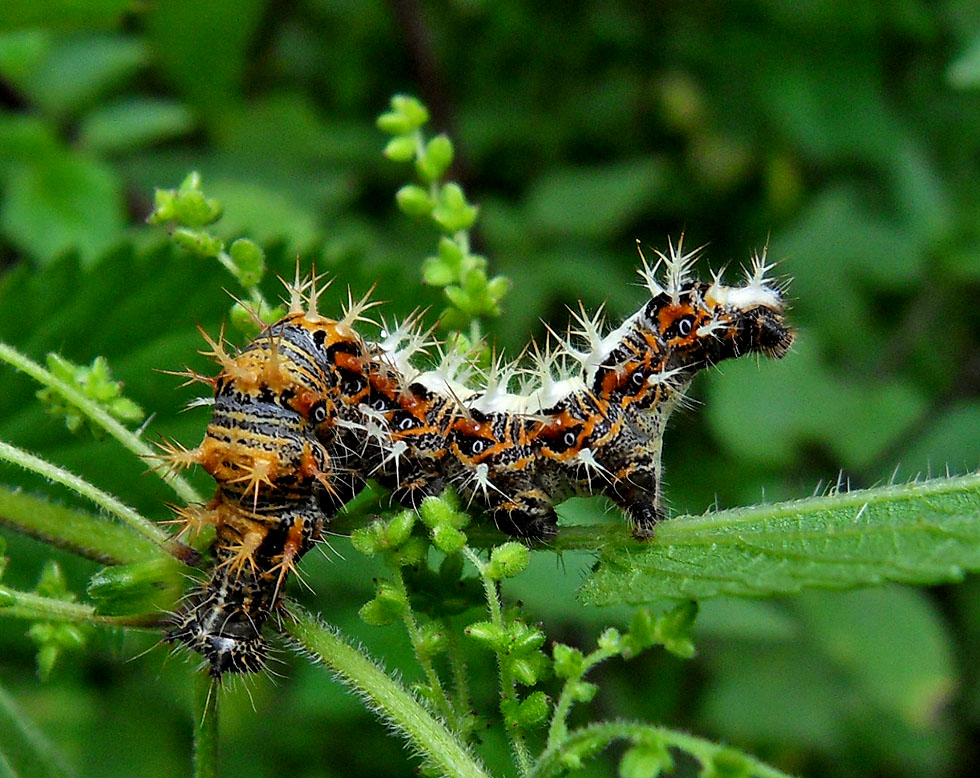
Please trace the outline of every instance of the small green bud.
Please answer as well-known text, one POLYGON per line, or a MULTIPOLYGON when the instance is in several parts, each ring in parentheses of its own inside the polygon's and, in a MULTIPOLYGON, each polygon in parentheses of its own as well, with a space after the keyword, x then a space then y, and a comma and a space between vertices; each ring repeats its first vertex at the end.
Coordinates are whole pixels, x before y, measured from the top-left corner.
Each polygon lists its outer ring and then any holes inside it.
POLYGON ((460 287, 455 285, 445 286, 444 293, 451 304, 465 314, 472 316, 477 312, 478 306, 474 301, 471 296, 460 287))
POLYGON ((104 615, 120 615, 164 609, 173 601, 181 576, 178 563, 171 557, 167 556, 130 564, 104 568, 93 575, 88 584, 87 593, 94 602, 98 613, 104 615))
POLYGON ((59 564, 53 560, 47 560, 42 569, 36 589, 37 594, 45 597, 70 601, 75 601, 75 596, 67 590, 67 581, 59 564))
POLYGON ((550 675, 550 662, 542 652, 538 651, 533 653, 526 653, 511 659, 510 665, 515 681, 526 686, 532 686, 550 675))
POLYGON ((689 601, 679 605, 656 620, 655 629, 658 639, 664 646, 666 650, 682 658, 692 658, 696 652, 690 633, 698 612, 698 604, 694 601, 689 601))
POLYGON ((110 401, 106 407, 110 414, 117 419, 124 422, 135 423, 140 422, 145 417, 145 413, 140 405, 128 398, 124 397, 120 397, 110 401))
POLYGON ((439 287, 445 286, 451 283, 455 280, 455 271, 438 257, 428 257, 423 260, 422 267, 423 283, 439 287))
POLYGON ((352 546, 358 551, 366 556, 372 556, 382 550, 383 546, 383 540, 381 536, 381 530, 377 522, 370 525, 355 529, 350 536, 352 546))
POLYGON ((416 137, 414 133, 404 133, 396 136, 389 140, 383 151, 384 156, 396 162, 408 162, 412 160, 415 154, 416 148, 416 137))
POLYGON ((443 235, 439 240, 438 247, 438 255, 447 265, 455 271, 459 270, 464 257, 463 249, 452 239, 443 235))
POLYGON ((515 654, 533 652, 542 647, 546 639, 545 634, 540 630, 534 627, 518 622, 511 626, 510 634, 511 638, 511 644, 510 651, 515 654))
POLYGON ((502 276, 496 276, 487 283, 487 295, 495 302, 499 302, 505 295, 512 285, 511 281, 508 277, 502 276))
POLYGON ((424 105, 416 99, 408 96, 401 95, 391 98, 391 111, 381 114, 378 118, 376 124, 381 131, 395 135, 405 134, 417 129, 426 123, 429 117, 428 112, 424 105))
POLYGON ((420 565, 427 557, 429 546, 427 539, 414 534, 396 548, 390 551, 386 558, 389 563, 401 567, 412 567, 420 565))
POLYGON ((453 527, 446 524, 439 524, 432 528, 431 533, 433 543, 439 550, 448 555, 457 553, 462 549, 466 542, 466 535, 453 527))
POLYGON ((424 658, 429 658, 445 652, 447 647, 447 637, 445 631, 441 627, 434 623, 430 623, 421 627, 417 646, 417 650, 424 658))
POLYGON ((236 301, 232 306, 229 313, 229 318, 233 328, 251 338, 258 334, 262 329, 256 320, 256 316, 253 308, 240 302, 236 301))
POLYGON ((568 678, 580 675, 584 670, 584 655, 580 650, 567 645, 559 643, 555 643, 552 650, 555 675, 562 678, 568 678))
POLYGON ((406 542, 410 536, 415 523, 416 514, 411 510, 404 510, 387 522, 384 529, 384 537, 386 545, 391 548, 398 546, 406 542))
POLYGON ((13 595, 1 587, 0 588, 0 608, 12 606, 16 604, 17 600, 13 595))
POLYGON ((409 184, 400 188, 396 194, 396 201, 401 211, 410 216, 426 216, 432 212, 434 204, 428 192, 419 185, 409 184))
POLYGON ((402 115, 409 122, 411 129, 415 129, 427 123, 429 119, 429 112, 425 105, 418 99, 407 95, 397 95, 392 98, 391 103, 393 110, 402 115))
POLYGON ((258 284, 264 275, 266 269, 264 252, 258 244, 246 238, 237 239, 230 247, 229 253, 237 272, 237 278, 246 289, 250 289, 258 284))
POLYGON ((515 576, 522 572, 529 564, 530 553, 527 547, 520 543, 511 541, 496 547, 492 550, 487 570, 488 576, 495 580, 499 580, 515 576))
POLYGON ((224 248, 224 242, 202 229, 178 228, 173 233, 173 239, 183 249, 198 256, 208 258, 216 257, 224 248))
POLYGON ((498 650, 505 643, 505 637, 501 629, 488 621, 478 621, 467 626, 464 630, 464 634, 494 650, 498 650))
POLYGON ((419 515, 423 523, 430 529, 443 525, 451 527, 455 525, 456 509, 443 497, 431 496, 424 498, 419 509, 419 515))
POLYGON ((402 135, 411 131, 410 123, 405 117, 396 112, 387 112, 380 115, 376 121, 376 126, 383 132, 394 135, 402 135))
POLYGON ((598 691, 598 685, 580 680, 572 680, 568 682, 568 693, 575 702, 586 703, 592 700, 598 691))
POLYGON ((469 229, 474 224, 479 210, 467 202, 461 187, 455 183, 447 183, 441 188, 438 202, 432 210, 432 217, 444 231, 451 234, 461 230, 469 229))
POLYGON ((154 209, 147 218, 147 223, 155 225, 162 224, 173 221, 175 212, 174 202, 176 194, 173 190, 169 190, 157 188, 154 191, 154 209))
POLYGON ((661 775, 673 771, 674 764, 666 745, 659 741, 639 744, 626 751, 619 764, 619 778, 656 778, 661 775))
POLYGON ((43 643, 39 649, 37 655, 37 670, 38 676, 41 681, 46 681, 48 680, 61 653, 60 647, 52 643, 43 643))
POLYGON ((454 152, 452 143, 446 135, 439 135, 428 141, 422 154, 416 161, 416 171, 423 180, 427 182, 436 181, 445 173, 452 161, 454 152))
POLYGON ((377 582, 375 598, 363 605, 359 612, 359 616, 367 623, 373 626, 381 626, 389 624, 403 616, 408 608, 408 603, 402 591, 388 581, 381 580, 377 582))
POLYGON ((535 691, 521 702, 514 717, 518 725, 524 727, 533 727, 543 722, 549 714, 551 706, 549 699, 543 691, 535 691))
POLYGON ((396 621, 397 615, 390 612, 390 610, 376 600, 370 600, 359 609, 358 614, 362 621, 371 626, 386 626, 396 621))
MULTIPOLYGON (((133 401, 121 396, 122 382, 114 381, 105 357, 96 357, 90 366, 76 365, 55 353, 48 353, 47 358, 48 369, 58 378, 81 389, 85 396, 99 404, 118 420, 125 422, 137 422, 142 420, 145 414, 141 407, 133 401)), ((87 418, 58 393, 49 388, 40 390, 35 394, 51 414, 63 416, 70 431, 75 432, 84 424, 87 418)))
POLYGON ((620 633, 617 629, 610 627, 605 630, 600 636, 597 642, 599 647, 605 651, 614 652, 619 652, 621 645, 621 637, 620 633))

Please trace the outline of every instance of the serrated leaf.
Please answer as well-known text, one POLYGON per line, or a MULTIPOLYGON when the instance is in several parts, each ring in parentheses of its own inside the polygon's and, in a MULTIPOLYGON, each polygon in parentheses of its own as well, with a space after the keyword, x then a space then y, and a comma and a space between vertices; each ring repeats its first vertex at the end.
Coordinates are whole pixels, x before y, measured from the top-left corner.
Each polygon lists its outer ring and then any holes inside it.
POLYGON ((605 545, 598 566, 579 593, 590 604, 643 603, 665 598, 697 599, 727 594, 738 596, 767 596, 796 592, 808 587, 853 588, 893 581, 924 584, 960 580, 967 571, 980 570, 980 475, 970 475, 724 511, 697 517, 683 517, 661 524, 653 541, 646 545, 605 545))

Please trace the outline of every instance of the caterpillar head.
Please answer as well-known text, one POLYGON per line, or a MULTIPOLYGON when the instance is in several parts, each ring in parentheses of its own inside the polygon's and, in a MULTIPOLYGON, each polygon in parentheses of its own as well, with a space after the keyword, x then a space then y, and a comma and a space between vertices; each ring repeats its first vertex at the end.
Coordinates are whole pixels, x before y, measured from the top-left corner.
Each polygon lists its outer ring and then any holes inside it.
POLYGON ((786 321, 786 306, 779 286, 766 274, 774 266, 765 264, 765 253, 755 256, 744 285, 728 286, 722 283, 721 274, 715 275, 711 283, 688 278, 687 270, 695 255, 678 255, 680 247, 670 258, 663 257, 668 267, 666 287, 657 283, 648 269, 641 271, 654 295, 642 313, 645 323, 655 335, 666 358, 666 368, 704 367, 749 353, 760 353, 771 358, 780 358, 786 354, 796 335, 786 321))

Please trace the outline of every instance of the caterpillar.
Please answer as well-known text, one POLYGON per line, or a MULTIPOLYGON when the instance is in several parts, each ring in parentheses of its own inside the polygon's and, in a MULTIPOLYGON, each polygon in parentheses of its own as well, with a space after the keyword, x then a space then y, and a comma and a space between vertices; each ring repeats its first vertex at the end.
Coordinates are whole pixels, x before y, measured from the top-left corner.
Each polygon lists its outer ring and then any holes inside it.
POLYGON ((173 621, 169 637, 205 655, 213 674, 254 671, 264 663, 263 623, 280 608, 282 583, 301 557, 317 541, 328 518, 370 478, 391 489, 392 501, 412 508, 452 484, 465 502, 483 509, 503 532, 530 540, 547 540, 558 532, 554 505, 573 495, 605 494, 627 513, 635 538, 649 538, 664 515, 661 462, 664 427, 698 371, 750 352, 781 359, 794 341, 781 288, 769 275, 765 252, 754 257, 742 286, 725 286, 720 272, 706 282, 691 275, 698 251, 684 253, 680 241, 651 268, 644 258, 639 272, 650 298, 620 326, 603 335, 602 314, 573 313, 575 323, 564 336, 551 333, 545 348, 532 347, 530 365, 494 358, 486 369, 458 349, 441 350, 436 367, 417 366, 434 346, 415 315, 367 340, 354 326, 375 303, 351 298, 341 320, 320 316, 316 281, 290 283, 290 314, 266 329, 237 356, 228 355, 221 340, 208 342, 223 371, 214 379, 191 374, 214 389, 214 412, 202 445, 190 451, 173 446, 168 453, 172 466, 202 465, 219 484, 211 505, 181 509, 185 527, 215 526, 214 563, 209 581, 194 590, 173 621))

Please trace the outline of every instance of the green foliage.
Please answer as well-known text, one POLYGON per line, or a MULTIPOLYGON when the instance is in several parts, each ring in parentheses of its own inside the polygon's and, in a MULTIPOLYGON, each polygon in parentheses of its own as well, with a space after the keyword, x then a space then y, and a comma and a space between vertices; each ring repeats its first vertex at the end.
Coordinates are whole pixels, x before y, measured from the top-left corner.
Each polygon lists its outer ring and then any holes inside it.
MULTIPOLYGON (((573 596, 602 548, 603 561, 586 591, 608 574, 612 600, 632 590, 624 560, 638 558, 637 598, 740 590, 757 599, 704 599, 690 637, 699 656, 683 664, 659 650, 604 665, 595 705, 625 721, 574 727, 560 748, 543 752, 532 774, 557 775, 621 740, 621 775, 666 774, 671 760, 688 773, 739 774, 747 757, 693 737, 680 753, 652 720, 714 735, 803 775, 952 776, 969 772, 980 712, 977 576, 935 592, 892 588, 769 596, 829 579, 947 581, 973 567, 975 489, 911 498, 919 483, 865 509, 844 495, 696 518, 706 508, 794 498, 830 481, 865 487, 975 471, 980 458, 980 409, 975 380, 980 242, 975 168, 977 40, 975 13, 963 3, 678 5, 589 2, 574 15, 527 3, 457 4, 432 15, 398 17, 384 4, 8 0, 0 5, 0 334, 20 373, 2 367, 0 439, 88 480, 147 518, 164 521, 175 490, 146 471, 152 450, 118 423, 102 442, 71 434, 34 399, 38 387, 56 386, 41 364, 51 351, 80 366, 103 354, 128 396, 153 415, 146 436, 199 441, 207 409, 178 412, 195 394, 153 369, 210 371, 196 325, 214 335, 230 315, 239 345, 256 324, 247 309, 230 305, 223 286, 253 309, 252 287, 273 307, 296 263, 339 277, 321 307, 335 312, 349 284, 358 295, 376 281, 388 315, 401 317, 417 307, 460 311, 444 320, 491 344, 515 354, 548 323, 563 330, 567 304, 606 305, 612 323, 636 309, 634 239, 658 248, 684 230, 715 267, 737 263, 765 241, 791 283, 799 345, 779 364, 734 363, 695 382, 696 410, 676 415, 666 439, 667 494, 677 520, 649 550, 630 544, 617 518, 596 503, 566 503, 556 554, 534 551, 520 575, 490 581, 525 611, 500 617, 580 647, 611 624, 632 635, 632 608, 584 609, 573 596), (186 224, 188 244, 226 253, 231 268, 164 245, 160 231, 143 226, 154 187, 179 181, 196 169, 228 213, 217 222, 186 224), (427 118, 403 101, 411 122, 388 126, 387 151, 372 120, 395 88, 424 97, 427 118), (407 184, 423 217, 391 216, 390 193, 407 184), (471 195, 480 205, 464 246, 444 231, 473 219, 471 195), (868 530, 874 507, 883 532, 848 534, 848 516, 868 530), (515 283, 495 283, 483 256, 515 283), (426 254, 424 290, 412 283, 426 254), (807 535, 810 519, 835 534, 807 535)), ((187 666, 156 651, 128 663, 157 639, 119 626, 135 614, 96 617, 88 582, 115 567, 166 558, 153 540, 91 511, 89 499, 35 471, 1 466, 0 517, 10 559, 0 596, 4 694, 0 739, 4 767, 18 775, 60 775, 59 746, 82 775, 174 775, 185 771, 190 723, 200 724, 199 774, 213 773, 214 694, 198 686, 191 712, 187 666), (84 652, 62 651, 46 685, 35 682, 36 651, 24 632, 42 611, 47 624, 99 621, 84 652), (50 556, 57 556, 74 603, 32 593, 50 556)), ((334 537, 338 561, 306 560, 301 599, 400 673, 439 718, 483 741, 453 753, 478 752, 487 774, 511 771, 507 734, 471 710, 491 710, 497 654, 460 634, 465 623, 491 622, 483 582, 455 550, 462 530, 473 548, 494 548, 503 539, 480 523, 455 519, 399 529, 369 558, 334 537), (397 601, 399 575, 410 605, 384 630, 356 618, 382 578, 397 601), (458 716, 453 723, 415 653, 441 675, 458 716)), ((222 767, 227 774, 405 773, 402 750, 321 672, 285 657, 278 687, 259 678, 244 688, 222 690, 222 767), (270 709, 284 720, 268 739, 270 709)), ((520 689, 508 716, 536 752, 541 711, 561 695, 558 678, 520 689)), ((334 523, 341 532, 363 526, 385 500, 372 492, 334 523)), ((94 407, 59 383, 64 408, 94 407)), ((212 487, 193 473, 179 502, 212 487)))
POLYGON ((975 475, 817 497, 771 506, 735 509, 696 517, 680 517, 659 529, 655 541, 641 548, 612 543, 603 546, 598 567, 582 590, 583 599, 591 604, 640 603, 669 598, 705 598, 719 595, 764 596, 796 592, 808 587, 846 588, 892 581, 911 583, 937 583, 961 580, 967 572, 980 570, 980 476, 975 475))
POLYGON ((487 258, 470 253, 470 233, 477 219, 478 209, 468 202, 461 186, 456 182, 439 183, 453 162, 454 152, 451 140, 443 134, 426 140, 421 128, 429 121, 429 110, 416 98, 400 95, 392 98, 390 111, 381 115, 376 122, 379 129, 394 136, 385 147, 384 155, 396 162, 414 162, 415 170, 423 185, 407 184, 396 192, 396 201, 400 209, 410 216, 430 218, 443 234, 439 241, 437 254, 426 258, 423 264, 423 278, 426 283, 443 288, 450 305, 441 315, 440 324, 445 329, 464 332, 470 327, 469 342, 474 345, 481 341, 480 329, 474 329, 480 317, 495 317, 501 314, 500 302, 511 285, 506 277, 487 278, 487 258))
MULTIPOLYGON (((55 377, 67 383, 78 385, 84 395, 106 409, 112 417, 122 422, 139 423, 146 415, 140 406, 130 399, 122 395, 122 383, 113 380, 108 364, 103 357, 96 357, 90 367, 75 365, 57 354, 52 353, 47 356, 47 367, 55 377)), ((37 391, 37 397, 51 414, 64 417, 67 428, 72 432, 77 432, 85 420, 84 416, 53 389, 48 388, 37 391)))

